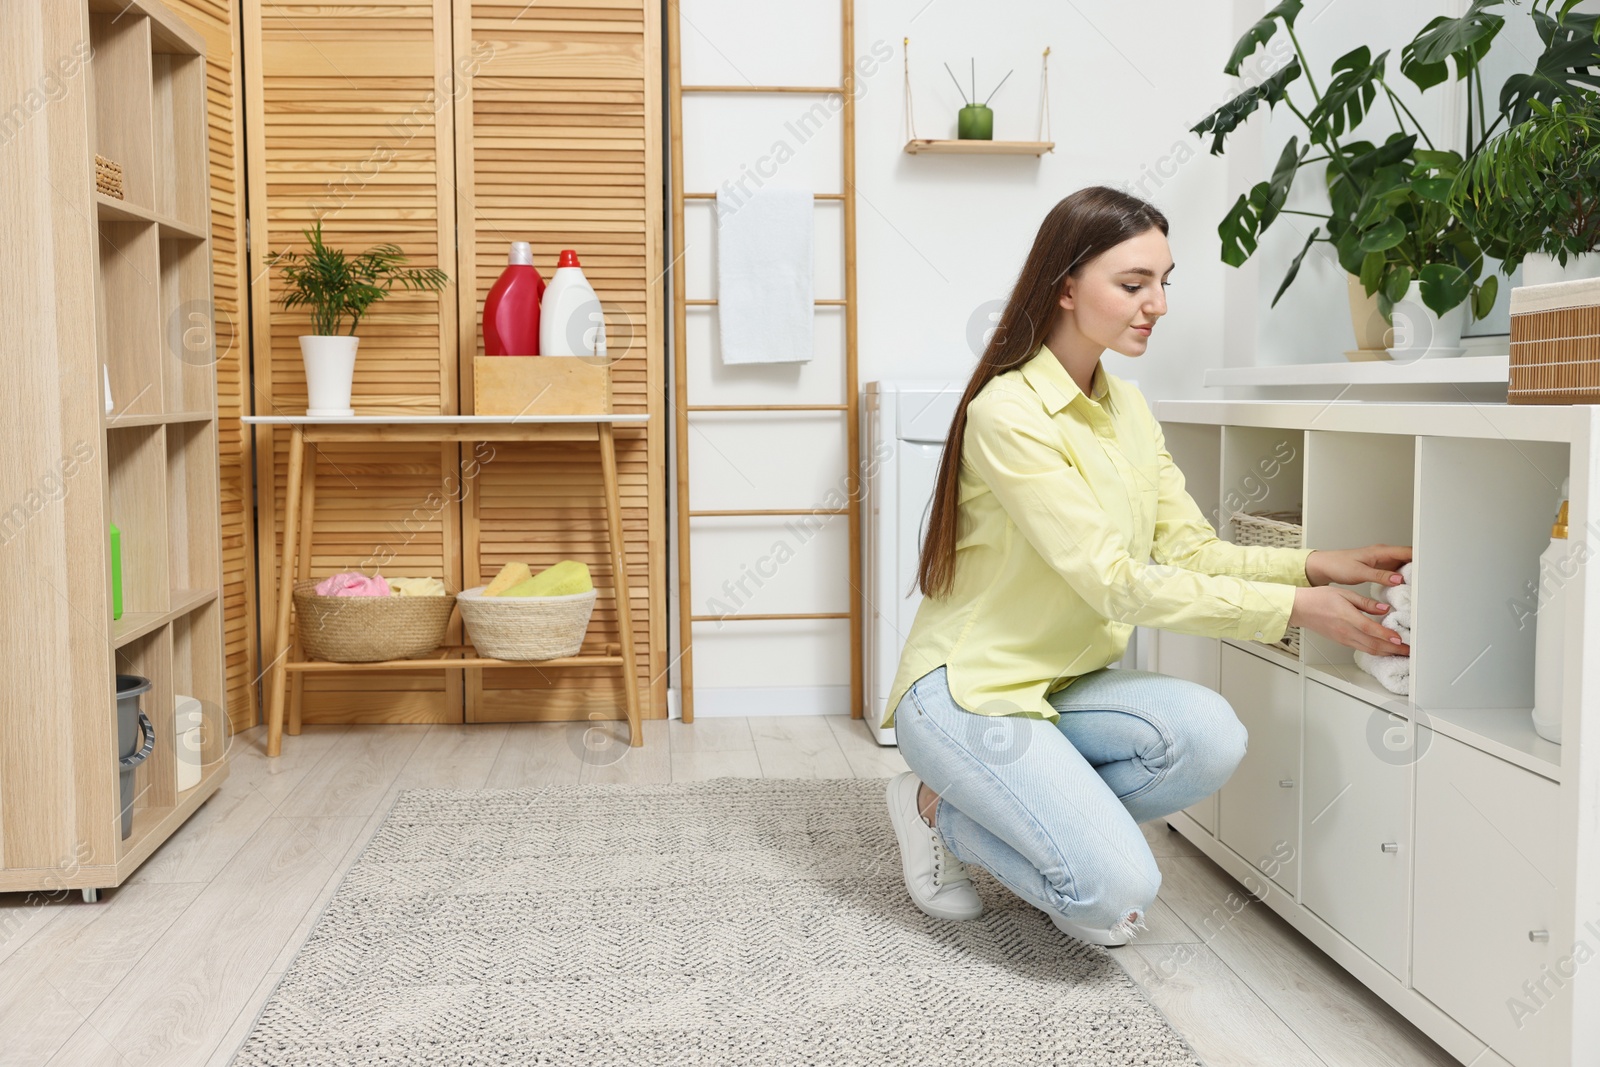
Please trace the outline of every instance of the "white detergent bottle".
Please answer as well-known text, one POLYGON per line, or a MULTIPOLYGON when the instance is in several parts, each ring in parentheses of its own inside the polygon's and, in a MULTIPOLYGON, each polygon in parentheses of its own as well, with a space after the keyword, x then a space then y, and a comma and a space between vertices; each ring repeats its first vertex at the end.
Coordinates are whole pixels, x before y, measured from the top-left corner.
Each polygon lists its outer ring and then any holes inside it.
POLYGON ((606 356, 605 331, 601 305, 595 292, 583 274, 575 250, 564 249, 560 253, 557 267, 543 294, 540 316, 540 355, 606 356))
POLYGON ((1560 744, 1564 697, 1563 678, 1563 652, 1565 633, 1566 603, 1578 578, 1567 533, 1568 509, 1568 482, 1564 481, 1561 490, 1562 497, 1549 545, 1541 555, 1539 563, 1538 608, 1536 617, 1533 725, 1539 737, 1560 744))

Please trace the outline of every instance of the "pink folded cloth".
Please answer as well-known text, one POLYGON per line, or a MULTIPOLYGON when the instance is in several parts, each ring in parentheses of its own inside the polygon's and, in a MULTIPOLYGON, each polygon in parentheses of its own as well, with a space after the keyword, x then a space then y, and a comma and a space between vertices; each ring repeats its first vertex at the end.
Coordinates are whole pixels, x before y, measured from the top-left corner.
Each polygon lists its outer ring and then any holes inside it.
POLYGON ((324 596, 391 596, 391 590, 386 580, 382 575, 368 576, 358 572, 344 572, 327 577, 315 587, 315 593, 324 596))

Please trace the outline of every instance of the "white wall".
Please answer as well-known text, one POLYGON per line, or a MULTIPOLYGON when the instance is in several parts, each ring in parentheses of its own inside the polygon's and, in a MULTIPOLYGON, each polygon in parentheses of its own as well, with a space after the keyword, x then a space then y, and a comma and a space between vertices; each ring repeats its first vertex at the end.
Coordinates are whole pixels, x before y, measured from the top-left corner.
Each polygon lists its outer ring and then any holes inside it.
MULTIPOLYGON (((1060 198, 1087 184, 1109 184, 1147 197, 1168 214, 1174 261, 1168 313, 1143 357, 1103 356, 1108 370, 1135 381, 1150 400, 1208 396, 1200 381, 1206 367, 1332 360, 1351 344, 1343 272, 1323 244, 1275 310, 1265 308, 1312 220, 1289 216, 1275 226, 1252 261, 1239 271, 1221 263, 1216 225, 1236 196, 1264 177, 1289 134, 1304 129, 1281 105, 1270 118, 1264 109, 1214 157, 1189 129, 1244 85, 1220 70, 1237 38, 1270 6, 1262 0, 1073 0, 995 0, 980 6, 953 0, 857 0, 855 52, 867 64, 857 81, 856 167, 859 381, 910 378, 964 381, 974 366, 987 318, 1007 295, 1044 213, 1060 198), (965 81, 975 54, 979 97, 1014 70, 992 101, 996 139, 1034 139, 1039 119, 1040 53, 1049 45, 1050 128, 1057 149, 1043 158, 907 155, 902 39, 909 36, 917 137, 951 137, 961 99, 943 63, 965 81)), ((691 503, 694 508, 815 507, 837 502, 846 464, 843 419, 837 415, 734 417, 692 414, 690 437, 691 503)), ((698 623, 694 659, 697 714, 848 711, 850 649, 847 621, 698 623)), ((840 516, 810 523, 820 531, 804 538, 782 520, 696 519, 694 526, 694 612, 848 611, 847 520, 840 516)), ((802 119, 821 97, 788 95, 690 96, 684 103, 685 189, 708 193, 724 182, 839 190, 842 112, 813 127, 802 119)), ((840 42, 837 6, 744 0, 683 0, 683 84, 839 84, 840 42)), ((691 309, 688 335, 691 403, 842 402, 843 315, 819 308, 816 355, 810 364, 722 368, 716 353, 714 311, 691 309)), ((1333 59, 1362 41, 1391 50, 1391 82, 1437 138, 1454 122, 1445 93, 1434 89, 1424 102, 1398 71, 1399 48, 1430 18, 1464 8, 1464 0, 1423 0, 1398 6, 1391 0, 1309 0, 1296 28, 1320 89, 1333 59)), ((714 297, 714 209, 708 201, 689 202, 683 272, 690 297, 714 297)), ((817 211, 817 296, 842 296, 842 210, 824 202, 817 211)), ((1305 169, 1290 206, 1326 204, 1319 170, 1305 169)), ((1254 83, 1287 60, 1282 41, 1245 64, 1254 83)), ((1380 143, 1395 121, 1384 106, 1359 133, 1380 143)))

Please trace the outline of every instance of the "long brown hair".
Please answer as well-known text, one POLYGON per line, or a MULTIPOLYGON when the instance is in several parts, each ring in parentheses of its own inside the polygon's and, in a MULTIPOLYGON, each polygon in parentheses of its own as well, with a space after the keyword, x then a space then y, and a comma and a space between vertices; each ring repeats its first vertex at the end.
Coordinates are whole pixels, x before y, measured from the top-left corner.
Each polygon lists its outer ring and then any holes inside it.
POLYGON ((959 472, 968 403, 997 375, 1016 368, 1033 356, 1057 322, 1062 281, 1107 249, 1155 228, 1167 235, 1167 217, 1149 202, 1106 186, 1092 186, 1078 190, 1059 201, 1044 218, 1015 285, 959 403, 944 449, 918 569, 918 582, 925 597, 945 597, 953 588, 957 534, 959 472))

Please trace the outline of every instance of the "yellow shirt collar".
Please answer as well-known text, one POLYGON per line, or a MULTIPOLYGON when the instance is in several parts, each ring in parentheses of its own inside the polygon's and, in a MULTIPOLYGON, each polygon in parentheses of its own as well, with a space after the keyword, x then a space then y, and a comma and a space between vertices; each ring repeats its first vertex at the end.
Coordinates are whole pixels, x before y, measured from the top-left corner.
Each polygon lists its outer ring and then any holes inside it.
MULTIPOLYGON (((1040 395, 1048 411, 1053 415, 1065 408, 1075 399, 1084 395, 1081 389, 1047 345, 1041 344, 1038 352, 1021 365, 1021 373, 1031 388, 1040 395)), ((1109 382, 1103 363, 1097 363, 1092 384, 1092 400, 1104 404, 1109 394, 1109 382)))

